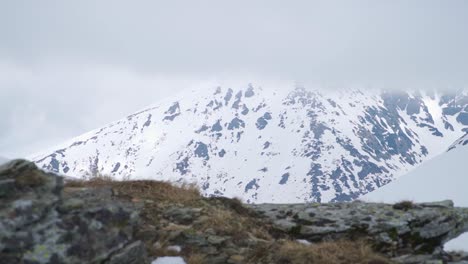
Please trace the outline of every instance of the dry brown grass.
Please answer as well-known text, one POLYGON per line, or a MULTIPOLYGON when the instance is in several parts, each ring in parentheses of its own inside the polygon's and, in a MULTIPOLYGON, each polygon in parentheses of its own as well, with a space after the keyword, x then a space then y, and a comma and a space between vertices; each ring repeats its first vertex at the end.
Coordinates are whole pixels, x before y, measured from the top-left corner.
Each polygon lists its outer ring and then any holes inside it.
POLYGON ((220 208, 213 208, 213 210, 209 211, 207 215, 203 217, 197 226, 202 230, 207 230, 205 229, 211 228, 215 230, 217 234, 226 235, 231 235, 242 230, 243 226, 244 219, 241 217, 237 217, 233 212, 220 208))
POLYGON ((206 263, 206 259, 205 255, 199 254, 194 254, 185 258, 186 262, 189 264, 204 264, 206 263))
POLYGON ((195 184, 183 184, 179 186, 175 186, 167 182, 144 180, 140 181, 135 181, 117 182, 114 186, 119 192, 141 199, 147 199, 155 201, 162 201, 172 203, 190 204, 193 202, 201 199, 200 191, 195 184))
POLYGON ((389 261, 374 253, 370 246, 362 242, 341 241, 333 242, 327 242, 311 245, 305 245, 294 241, 288 241, 279 248, 278 255, 280 261, 288 261, 293 264, 311 263, 332 264, 346 263, 365 264, 379 264, 390 263, 389 261))
POLYGON ((210 200, 220 207, 222 207, 237 214, 247 216, 252 216, 256 214, 251 210, 245 207, 241 199, 237 198, 217 197, 213 197, 208 199, 210 200))
POLYGON ((306 245, 295 241, 291 241, 279 241, 268 249, 264 249, 257 251, 255 256, 251 259, 251 263, 273 263, 296 264, 389 264, 394 263, 389 260, 375 253, 370 246, 363 242, 359 241, 354 242, 350 241, 344 241, 324 242, 310 245, 306 245))
POLYGON ((199 222, 194 226, 196 229, 204 231, 208 229, 212 229, 219 235, 224 235, 233 237, 234 240, 253 236, 260 239, 271 239, 271 236, 263 224, 261 224, 254 218, 242 215, 230 210, 223 208, 211 208, 205 216, 201 217, 199 222))
POLYGON ((405 200, 398 202, 393 205, 393 209, 407 211, 413 208, 414 208, 415 205, 413 201, 409 200, 405 200))
POLYGON ((111 187, 117 196, 134 202, 143 201, 145 205, 142 212, 142 218, 147 225, 157 227, 160 236, 145 241, 149 254, 153 256, 184 255, 188 264, 199 264, 207 262, 207 256, 199 254, 200 250, 196 247, 192 249, 185 247, 181 253, 166 250, 171 243, 169 236, 172 232, 168 229, 172 226, 167 224, 166 219, 163 218, 164 210, 177 204, 184 206, 203 208, 202 213, 188 228, 202 234, 208 229, 213 229, 217 235, 231 237, 231 242, 242 244, 250 238, 259 241, 257 245, 251 247, 245 263, 273 263, 296 264, 388 264, 392 262, 377 254, 365 242, 352 242, 348 241, 328 242, 310 245, 305 245, 295 241, 283 240, 276 240, 272 237, 271 226, 254 215, 249 209, 245 208, 240 200, 223 198, 203 198, 196 186, 190 184, 175 186, 167 182, 143 180, 135 181, 114 181, 109 177, 101 176, 85 181, 67 181, 65 188, 74 188, 111 187), (159 243, 158 247, 153 246, 156 239, 159 243))
POLYGON ((87 180, 79 179, 67 179, 65 182, 65 187, 74 188, 95 187, 99 187, 109 185, 114 181, 110 176, 98 175, 100 176, 93 177, 87 180))
POLYGON ((73 188, 94 187, 112 187, 115 193, 120 196, 125 196, 137 200, 143 200, 162 201, 170 203, 175 203, 188 204, 201 199, 200 191, 195 184, 181 184, 180 186, 176 186, 168 182, 147 180, 123 181, 116 181, 107 176, 100 176, 98 177, 94 177, 88 180, 74 180, 68 181, 65 185, 65 187, 73 188))

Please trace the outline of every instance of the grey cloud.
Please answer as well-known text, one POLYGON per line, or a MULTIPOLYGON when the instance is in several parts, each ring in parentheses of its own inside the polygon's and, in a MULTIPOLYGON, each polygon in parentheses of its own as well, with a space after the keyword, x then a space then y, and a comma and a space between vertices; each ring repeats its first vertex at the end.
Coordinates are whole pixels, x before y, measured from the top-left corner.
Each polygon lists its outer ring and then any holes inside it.
POLYGON ((468 80, 468 15, 468 2, 461 0, 391 0, 291 1, 269 0, 212 1, 88 0, 72 1, 50 0, 0 1, 0 154, 7 156, 21 156, 39 150, 123 116, 186 87, 214 78, 238 79, 245 83, 260 79, 291 80, 323 86, 344 88, 354 85, 389 88, 426 88, 455 89, 466 88, 468 80))
POLYGON ((0 53, 3 58, 26 63, 39 63, 49 60, 61 60, 72 63, 78 60, 94 63, 105 63, 129 66, 140 71, 184 74, 188 73, 207 74, 231 72, 255 73, 302 80, 309 79, 317 81, 346 83, 350 81, 374 83, 435 83, 448 86, 465 84, 467 80, 465 72, 468 68, 468 29, 467 2, 462 0, 444 1, 426 0, 406 1, 402 0, 388 1, 357 0, 353 1, 281 1, 277 0, 241 1, 119 1, 113 0, 91 1, 18 1, 3 1, 0 7, 0 27, 3 37, 0 43, 0 53))
POLYGON ((60 66, 53 66, 37 68, 23 67, 8 64, 0 66, 0 155, 11 157, 23 157, 56 145, 67 139, 88 131, 125 116, 186 88, 195 87, 194 83, 203 86, 203 82, 194 78, 185 80, 172 79, 168 77, 152 76, 133 72, 127 69, 110 66, 88 65, 60 66))

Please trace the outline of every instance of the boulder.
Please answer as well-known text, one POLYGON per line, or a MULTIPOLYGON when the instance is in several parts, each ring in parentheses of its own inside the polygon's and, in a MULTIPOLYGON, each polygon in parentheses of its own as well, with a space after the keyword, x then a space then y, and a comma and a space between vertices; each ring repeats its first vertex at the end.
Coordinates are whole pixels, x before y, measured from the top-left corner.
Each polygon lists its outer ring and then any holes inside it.
POLYGON ((444 243, 455 238, 468 230, 468 209, 454 207, 452 201, 446 201, 431 203, 414 204, 410 202, 404 202, 393 205, 378 203, 366 203, 357 201, 352 203, 308 204, 266 204, 250 205, 248 206, 270 221, 277 228, 292 235, 298 239, 305 239, 311 242, 325 241, 343 239, 363 239, 371 242, 378 251, 392 257, 403 256, 407 254, 431 254, 442 252, 444 243))
POLYGON ((113 199, 112 192, 109 188, 96 188, 90 189, 80 188, 63 192, 63 179, 56 175, 39 170, 34 164, 23 160, 16 160, 0 166, 0 263, 110 263, 114 264, 125 263, 147 263, 144 244, 134 239, 134 234, 139 222, 138 208, 121 200, 113 199))

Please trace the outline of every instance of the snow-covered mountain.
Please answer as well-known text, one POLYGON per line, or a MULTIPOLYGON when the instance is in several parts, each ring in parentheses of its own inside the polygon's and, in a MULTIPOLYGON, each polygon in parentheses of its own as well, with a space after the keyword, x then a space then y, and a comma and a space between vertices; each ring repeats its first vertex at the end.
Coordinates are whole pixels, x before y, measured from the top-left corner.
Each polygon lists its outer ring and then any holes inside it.
POLYGON ((240 89, 221 87, 204 90, 189 91, 174 98, 166 100, 108 125, 73 139, 51 150, 34 156, 33 160, 42 168, 73 176, 107 174, 119 179, 149 178, 177 182, 196 182, 206 195, 220 195, 243 198, 247 202, 277 202, 286 203, 310 201, 347 201, 369 192, 386 184, 426 160, 444 151, 468 129, 468 96, 466 91, 450 95, 414 93, 349 90, 324 91, 299 88, 267 89, 250 85, 240 89))
MULTIPOLYGON (((367 201, 380 202, 388 202, 392 203, 404 200, 411 200, 417 202, 426 202, 439 201, 448 199, 453 200, 456 206, 468 207, 468 193, 467 189, 468 183, 468 172, 466 168, 466 162, 468 162, 468 145, 466 145, 467 136, 465 135, 453 144, 448 152, 442 154, 434 158, 395 181, 364 196, 363 199, 367 201)), ((450 250, 468 250, 468 234, 464 234, 458 238, 448 243, 445 247, 450 250)))
POLYGON ((397 180, 364 196, 363 199, 379 202, 397 202, 403 200, 412 200, 418 202, 425 202, 438 201, 452 198, 457 206, 461 206, 468 207, 468 197, 467 193, 468 179, 468 173, 465 162, 468 162, 468 146, 460 146, 438 156, 425 163, 397 180))

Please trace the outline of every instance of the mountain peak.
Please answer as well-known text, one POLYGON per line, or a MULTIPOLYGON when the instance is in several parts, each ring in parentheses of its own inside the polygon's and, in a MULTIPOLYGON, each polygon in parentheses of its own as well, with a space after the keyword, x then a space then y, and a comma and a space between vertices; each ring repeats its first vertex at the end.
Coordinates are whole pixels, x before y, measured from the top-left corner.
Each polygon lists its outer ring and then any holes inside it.
POLYGON ((422 93, 386 92, 359 90, 310 90, 303 87, 272 89, 249 84, 240 88, 217 86, 212 89, 194 90, 166 100, 108 125, 73 139, 58 147, 52 152, 43 153, 33 159, 42 168, 63 174, 92 176, 103 174, 109 175, 117 179, 139 179, 146 178, 179 182, 193 182, 199 185, 205 195, 239 197, 250 203, 270 202, 287 203, 313 201, 347 201, 387 184, 413 167, 442 152, 457 138, 468 125, 464 118, 463 97, 456 95, 427 96, 422 93))

